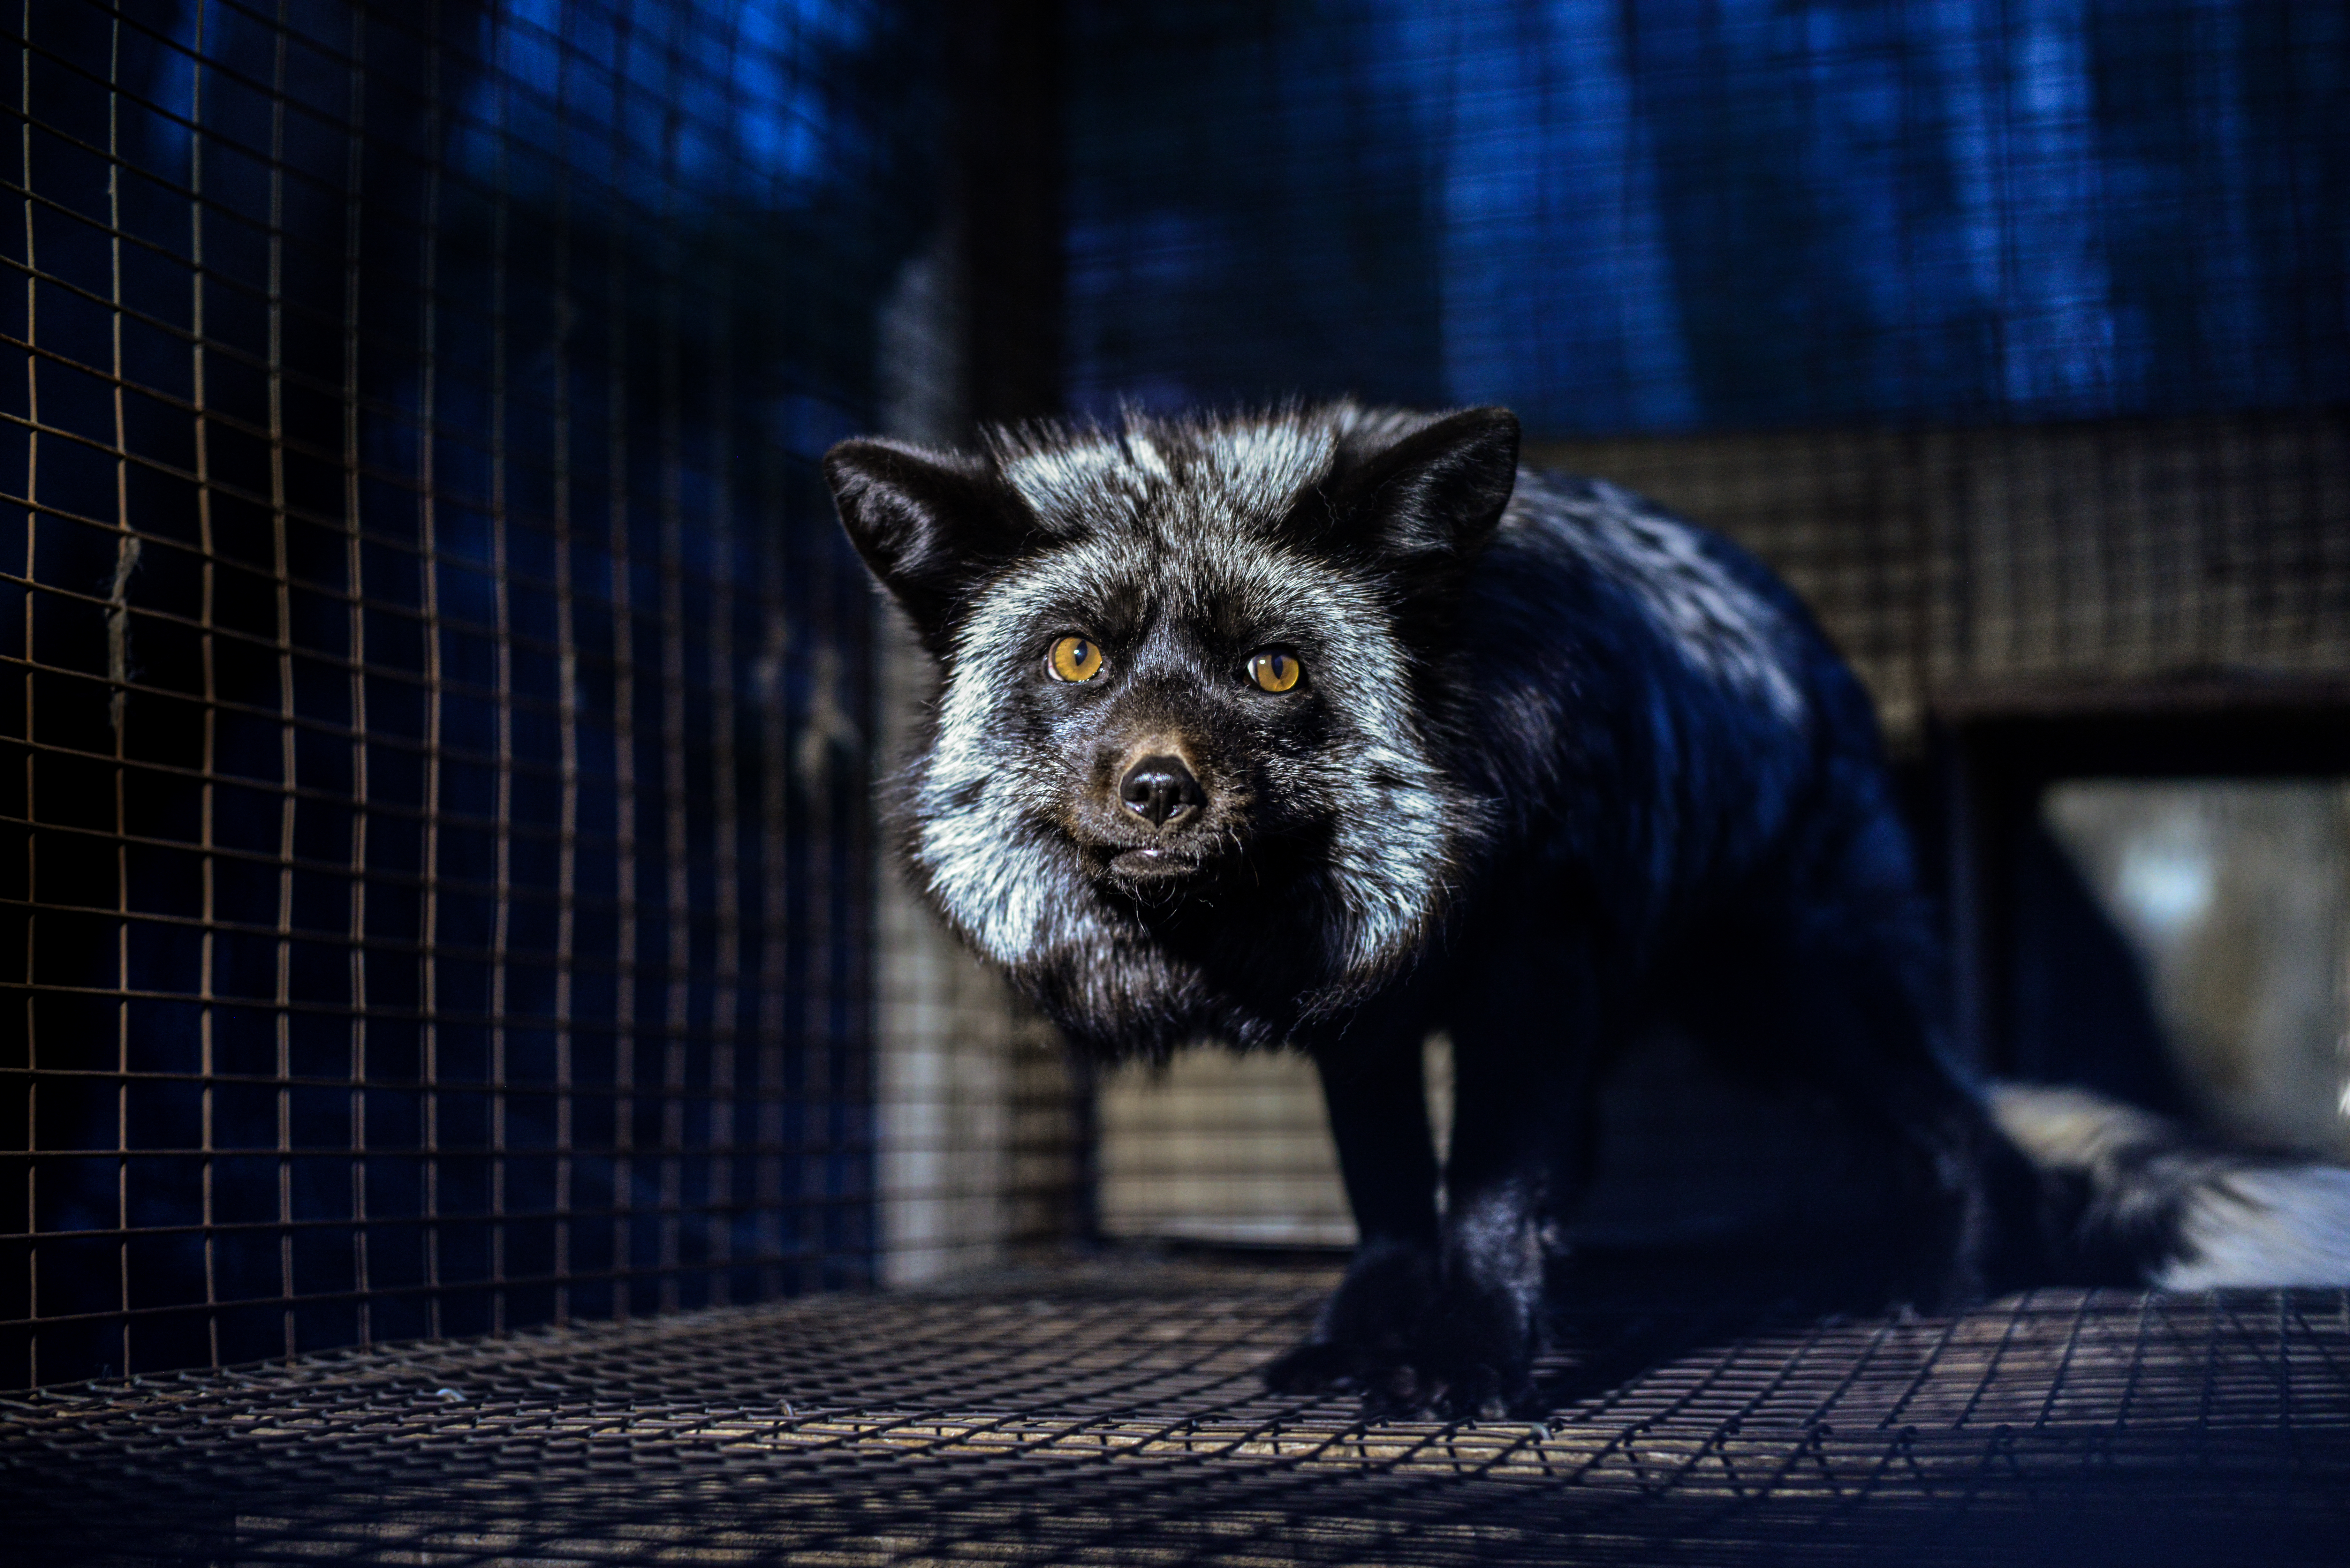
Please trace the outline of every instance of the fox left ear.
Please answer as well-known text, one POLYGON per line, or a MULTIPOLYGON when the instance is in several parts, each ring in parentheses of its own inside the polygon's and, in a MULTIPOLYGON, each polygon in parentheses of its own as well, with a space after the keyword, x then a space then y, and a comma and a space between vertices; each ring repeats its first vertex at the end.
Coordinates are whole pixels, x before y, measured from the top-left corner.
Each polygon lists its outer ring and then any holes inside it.
POLYGON ((1431 422, 1368 458, 1340 478, 1328 501, 1339 541, 1355 548, 1369 550, 1392 566, 1438 568, 1477 553, 1497 525, 1514 490, 1520 439, 1519 420, 1506 408, 1488 407, 1467 410, 1431 422))
POLYGON ((926 646, 941 653, 955 607, 991 566, 1016 556, 1033 525, 984 461, 883 440, 861 439, 841 441, 827 452, 822 464, 845 529, 868 567, 908 612, 926 646))

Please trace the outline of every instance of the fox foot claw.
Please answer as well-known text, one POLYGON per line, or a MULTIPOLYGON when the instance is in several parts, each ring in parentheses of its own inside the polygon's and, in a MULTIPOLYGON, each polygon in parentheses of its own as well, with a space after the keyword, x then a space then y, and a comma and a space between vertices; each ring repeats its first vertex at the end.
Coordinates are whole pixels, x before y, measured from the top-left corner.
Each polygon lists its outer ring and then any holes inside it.
POLYGON ((1377 1419, 1435 1419, 1451 1422, 1530 1417, 1545 1412, 1548 1404, 1538 1386, 1525 1375, 1510 1376, 1482 1363, 1440 1368, 1418 1366, 1399 1367, 1383 1385, 1365 1392, 1365 1415, 1377 1419))
POLYGON ((1523 1372, 1511 1376, 1482 1362, 1446 1366, 1438 1358, 1367 1357, 1330 1341, 1309 1341, 1292 1348, 1267 1366, 1263 1376, 1269 1392, 1290 1395, 1331 1392, 1360 1394, 1365 1417, 1373 1420, 1432 1419, 1449 1421, 1523 1417, 1543 1413, 1548 1405, 1539 1387, 1523 1372))
POLYGON ((1282 1354, 1264 1367, 1262 1376, 1267 1390, 1274 1394, 1299 1395, 1335 1390, 1350 1391, 1357 1386, 1356 1357, 1343 1346, 1326 1341, 1308 1340, 1282 1354))

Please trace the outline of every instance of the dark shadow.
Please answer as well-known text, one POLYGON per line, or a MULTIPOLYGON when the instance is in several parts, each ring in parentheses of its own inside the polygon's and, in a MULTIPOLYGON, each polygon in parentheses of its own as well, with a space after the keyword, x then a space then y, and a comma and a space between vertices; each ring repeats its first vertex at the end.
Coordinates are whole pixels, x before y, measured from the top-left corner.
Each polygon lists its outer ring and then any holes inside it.
POLYGON ((1775 1240, 1759 1237, 1727 1245, 1700 1248, 1595 1248, 1554 1260, 1546 1273, 1555 1365, 1536 1378, 1549 1406, 1555 1411, 1602 1396, 1669 1362, 1762 1333, 1799 1329, 1832 1317, 1875 1315, 1887 1312, 1885 1272, 1873 1263, 1868 1238, 1842 1238, 1831 1248, 1790 1233, 1775 1240))
POLYGON ((2023 826, 2013 846, 2012 908, 2010 958, 2009 1075, 2024 1081, 2074 1085, 2165 1115, 2189 1117, 2193 1108, 2174 1064, 2139 958, 2086 884, 2079 869, 2035 813, 2023 826))

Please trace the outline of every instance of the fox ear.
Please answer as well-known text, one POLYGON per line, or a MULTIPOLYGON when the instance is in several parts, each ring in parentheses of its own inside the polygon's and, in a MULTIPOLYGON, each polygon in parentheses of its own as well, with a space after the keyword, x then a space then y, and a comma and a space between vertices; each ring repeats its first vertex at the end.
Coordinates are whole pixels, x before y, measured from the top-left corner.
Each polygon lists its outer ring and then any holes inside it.
POLYGON ((873 574, 910 614, 925 644, 941 652, 947 624, 955 605, 991 566, 1015 555, 1030 529, 1019 507, 983 460, 882 440, 843 441, 827 452, 822 464, 846 532, 873 574))
POLYGON ((1514 489, 1520 438, 1519 420, 1507 409, 1489 407, 1463 410, 1430 423, 1368 456, 1341 478, 1328 498, 1336 541, 1373 554, 1391 566, 1440 567, 1476 553, 1497 525, 1514 489))

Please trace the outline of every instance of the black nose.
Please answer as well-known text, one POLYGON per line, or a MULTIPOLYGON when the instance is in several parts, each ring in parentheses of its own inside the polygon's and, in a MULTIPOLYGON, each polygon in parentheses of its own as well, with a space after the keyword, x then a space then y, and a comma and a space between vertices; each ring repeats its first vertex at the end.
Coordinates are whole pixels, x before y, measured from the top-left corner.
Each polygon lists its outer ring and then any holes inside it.
POLYGON ((1159 826, 1204 805, 1204 794, 1195 778, 1180 760, 1171 755, 1159 754, 1143 757, 1129 767, 1119 783, 1118 794, 1127 807, 1159 826))

